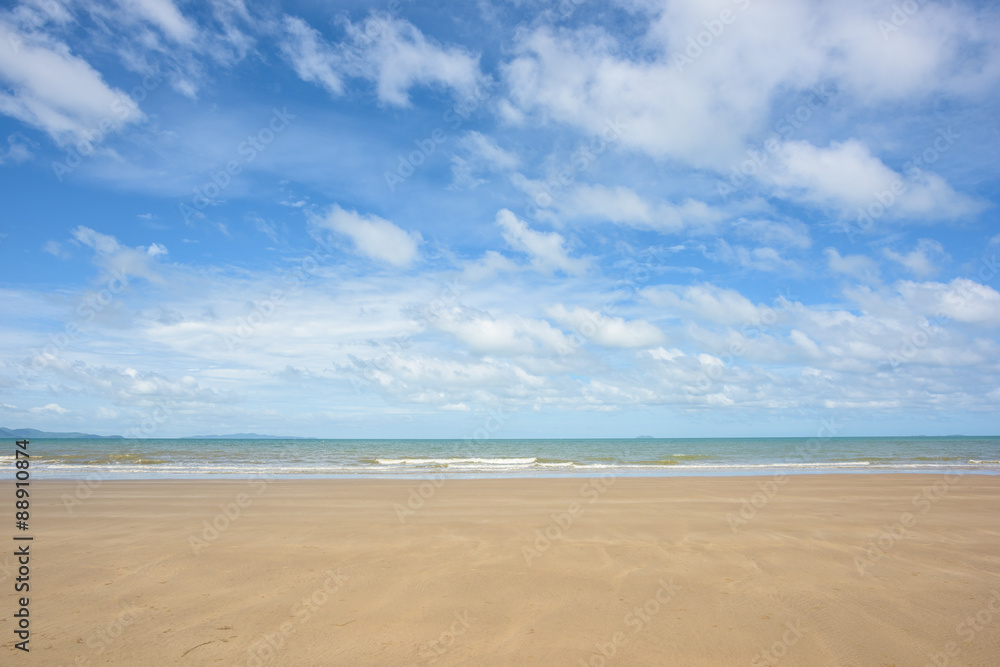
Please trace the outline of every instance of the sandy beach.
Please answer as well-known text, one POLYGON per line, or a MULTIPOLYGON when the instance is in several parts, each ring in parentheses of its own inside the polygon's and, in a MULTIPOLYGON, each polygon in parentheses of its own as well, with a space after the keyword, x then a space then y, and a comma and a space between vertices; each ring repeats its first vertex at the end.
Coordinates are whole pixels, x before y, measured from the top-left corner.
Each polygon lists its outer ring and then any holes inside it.
MULTIPOLYGON (((778 477, 458 480, 114 481, 33 483, 30 579, 30 654, 14 649, 17 563, 11 547, 0 557, 2 664, 56 665, 220 664, 233 665, 992 665, 1000 654, 1000 476, 858 475, 778 477)), ((12 484, 4 483, 0 492, 13 498, 12 484)))

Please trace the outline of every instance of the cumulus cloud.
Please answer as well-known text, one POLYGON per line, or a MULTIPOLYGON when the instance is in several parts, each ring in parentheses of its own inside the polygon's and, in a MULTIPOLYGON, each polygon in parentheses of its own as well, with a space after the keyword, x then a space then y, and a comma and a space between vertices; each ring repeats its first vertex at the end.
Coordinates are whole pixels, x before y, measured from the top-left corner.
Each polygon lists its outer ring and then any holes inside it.
POLYGON ((73 239, 79 243, 92 249, 95 255, 95 262, 104 269, 108 276, 138 276, 156 284, 163 284, 164 280, 160 266, 153 258, 167 253, 166 247, 157 243, 151 244, 148 249, 143 247, 133 248, 122 245, 115 237, 98 232, 86 226, 78 226, 72 232, 73 239))
POLYGON ((496 317, 487 313, 457 306, 436 312, 429 321, 435 328, 453 335, 470 349, 481 354, 509 354, 518 355, 567 349, 569 344, 565 335, 547 322, 515 315, 496 317))
POLYGON ((9 148, 4 149, 0 146, 0 165, 13 163, 14 164, 27 161, 34 157, 30 144, 26 138, 19 134, 15 133, 8 136, 7 140, 9 148))
POLYGON ((739 292, 733 289, 721 288, 708 283, 688 286, 666 285, 647 288, 641 291, 643 296, 650 304, 667 310, 667 315, 671 317, 690 317, 715 323, 733 325, 760 320, 764 306, 754 304, 739 292))
MULTIPOLYGON (((659 159, 725 174, 747 159, 746 149, 757 144, 784 104, 808 95, 822 106, 861 113, 883 105, 919 103, 934 96, 975 100, 990 92, 1000 78, 1000 52, 989 33, 1000 29, 997 11, 988 5, 924 3, 902 28, 886 35, 878 28, 896 9, 888 3, 822 3, 811 0, 709 4, 693 0, 630 3, 631 10, 648 21, 640 50, 611 30, 592 26, 554 30, 546 25, 522 31, 502 69, 508 95, 499 106, 501 117, 511 124, 563 125, 593 136, 603 133, 609 120, 619 120, 623 129, 615 146, 659 159), (821 86, 829 92, 816 98, 810 91, 821 86), (717 21, 722 9, 728 13, 728 23, 717 21), (713 21, 719 25, 714 35, 706 26, 713 21)), ((843 216, 877 202, 876 197, 900 183, 887 219, 950 220, 982 211, 983 203, 957 190, 943 175, 923 169, 896 171, 881 161, 882 151, 895 149, 893 138, 826 136, 825 140, 794 138, 799 123, 773 135, 780 148, 757 173, 757 186, 777 197, 834 209, 843 216)), ((654 208, 625 191, 603 193, 608 217, 639 226, 677 227, 676 219, 658 220, 654 208)), ((809 126, 809 135, 830 132, 828 122, 809 126)), ((927 137, 928 148, 940 140, 934 135, 927 137)))
POLYGON ((155 25, 167 36, 174 41, 185 44, 192 42, 197 34, 197 30, 189 20, 185 18, 171 0, 120 0, 121 6, 128 11, 132 12, 155 25))
POLYGON ((812 245, 812 241, 808 226, 803 223, 795 221, 782 222, 766 219, 741 219, 734 222, 733 229, 739 235, 766 245, 779 246, 801 250, 807 249, 812 245))
POLYGON ((782 196, 823 206, 831 206, 853 214, 856 209, 866 210, 874 207, 876 219, 885 216, 890 218, 909 217, 954 219, 983 209, 982 203, 956 191, 938 175, 917 169, 905 174, 897 173, 872 154, 869 148, 859 140, 852 139, 841 142, 833 142, 826 148, 817 147, 804 141, 785 142, 762 176, 774 185, 782 196))
POLYGON ((785 258, 778 249, 766 246, 752 248, 740 245, 731 245, 724 239, 720 238, 716 240, 714 249, 705 251, 705 256, 714 261, 728 265, 765 272, 774 272, 783 271, 797 273, 801 272, 801 268, 795 261, 785 258))
POLYGON ((927 315, 941 315, 959 322, 992 326, 1000 325, 1000 294, 992 287, 964 278, 957 278, 947 283, 902 281, 898 287, 899 293, 906 304, 915 311, 927 315))
POLYGON ((941 262, 945 260, 947 256, 942 245, 938 242, 930 239, 920 239, 914 249, 907 253, 901 253, 888 248, 883 248, 883 253, 886 258, 900 265, 917 278, 927 278, 932 277, 939 272, 941 262))
POLYGON ((842 256, 835 248, 829 247, 824 250, 824 254, 827 258, 828 267, 831 272, 852 277, 860 280, 873 281, 879 278, 880 273, 877 263, 869 257, 864 255, 850 255, 842 256))
POLYGON ((586 340, 592 341, 609 348, 642 348, 661 344, 665 337, 662 331, 654 325, 644 320, 634 320, 628 321, 619 317, 612 317, 599 312, 579 307, 568 309, 561 304, 548 309, 548 314, 563 325, 571 329, 586 340))
MULTIPOLYGON (((579 184, 555 200, 554 206, 564 218, 571 219, 577 218, 625 225, 641 229, 648 229, 671 233, 687 232, 695 234, 707 232, 726 217, 725 213, 699 200, 689 198, 678 204, 667 202, 651 202, 627 186, 607 186, 600 184, 579 184)), ((526 182, 530 186, 534 182, 526 182)))
POLYGON ((291 63, 297 75, 304 81, 319 84, 334 96, 343 94, 344 85, 340 72, 340 57, 336 50, 326 44, 319 32, 298 17, 284 16, 284 27, 287 37, 281 44, 281 49, 291 63))
POLYGON ((478 58, 460 48, 442 46, 425 36, 418 28, 408 21, 374 13, 359 24, 345 22, 346 39, 335 45, 328 44, 319 32, 297 17, 285 15, 284 22, 285 37, 280 47, 302 80, 318 83, 334 96, 344 93, 344 78, 362 78, 375 83, 378 99, 385 104, 402 107, 410 106, 408 91, 415 86, 442 86, 463 99, 470 98, 484 81, 478 65, 478 58))
POLYGON ((496 224, 501 227, 504 239, 513 248, 528 255, 533 266, 542 271, 550 272, 556 270, 569 274, 576 274, 585 271, 588 265, 585 260, 570 257, 565 246, 565 239, 557 232, 540 232, 531 228, 507 209, 502 209, 496 215, 496 224))
POLYGON ((423 241, 419 232, 407 232, 391 222, 373 214, 363 215, 353 210, 347 211, 336 204, 322 217, 315 217, 310 221, 314 227, 329 229, 349 237, 353 243, 357 252, 365 257, 401 268, 409 267, 419 256, 418 246, 423 241))
POLYGON ((71 411, 55 403, 50 403, 43 406, 28 408, 28 413, 44 415, 47 414, 56 414, 61 415, 69 413, 71 411))
POLYGON ((99 130, 102 122, 106 123, 105 131, 143 120, 144 114, 123 104, 125 93, 108 85, 98 71, 82 58, 74 54, 66 44, 36 33, 26 34, 0 17, 0 64, 0 78, 9 90, 0 90, 0 112, 41 130, 61 144, 79 141, 90 141, 90 135, 99 130))

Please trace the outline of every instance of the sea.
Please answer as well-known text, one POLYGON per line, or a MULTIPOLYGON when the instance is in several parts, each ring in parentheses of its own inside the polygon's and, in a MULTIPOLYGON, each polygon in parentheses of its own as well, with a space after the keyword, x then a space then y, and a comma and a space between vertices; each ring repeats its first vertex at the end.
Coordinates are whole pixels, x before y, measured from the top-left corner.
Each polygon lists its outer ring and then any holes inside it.
MULTIPOLYGON (((950 436, 944 437, 719 438, 537 439, 458 440, 372 439, 32 439, 29 444, 31 479, 182 479, 275 477, 296 478, 432 478, 440 476, 475 478, 518 477, 657 476, 714 476, 831 473, 963 473, 1000 474, 1000 436, 950 436)), ((13 467, 13 456, 4 451, 5 463, 13 467)))

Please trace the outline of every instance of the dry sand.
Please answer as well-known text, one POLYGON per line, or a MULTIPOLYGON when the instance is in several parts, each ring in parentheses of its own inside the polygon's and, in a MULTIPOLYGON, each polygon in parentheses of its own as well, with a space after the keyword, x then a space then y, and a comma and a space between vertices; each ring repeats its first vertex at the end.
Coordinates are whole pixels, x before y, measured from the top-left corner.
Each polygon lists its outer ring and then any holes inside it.
MULTIPOLYGON (((447 480, 439 488, 416 481, 339 480, 105 482, 90 490, 73 482, 33 482, 29 655, 14 649, 15 565, 12 547, 0 556, 0 664, 105 665, 666 665, 1000 665, 1000 477, 913 475, 811 475, 784 478, 676 478, 447 480)), ((0 493, 12 499, 12 484, 4 483, 0 493)))

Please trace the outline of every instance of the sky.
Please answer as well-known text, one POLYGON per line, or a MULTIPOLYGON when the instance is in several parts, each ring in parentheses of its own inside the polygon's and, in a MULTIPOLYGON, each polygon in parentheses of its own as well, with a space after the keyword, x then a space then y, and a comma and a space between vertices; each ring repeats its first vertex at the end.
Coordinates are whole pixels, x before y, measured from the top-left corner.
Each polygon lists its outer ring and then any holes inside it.
POLYGON ((1000 434, 1000 229, 997 206, 1000 201, 1000 7, 991 2, 758 0, 596 0, 361 3, 134 0, 37 0, 0 8, 0 426, 157 437, 244 432, 335 438, 689 437, 1000 434))

